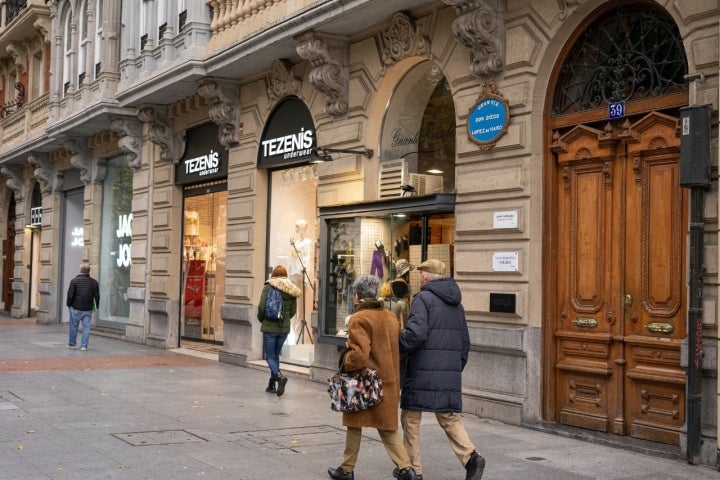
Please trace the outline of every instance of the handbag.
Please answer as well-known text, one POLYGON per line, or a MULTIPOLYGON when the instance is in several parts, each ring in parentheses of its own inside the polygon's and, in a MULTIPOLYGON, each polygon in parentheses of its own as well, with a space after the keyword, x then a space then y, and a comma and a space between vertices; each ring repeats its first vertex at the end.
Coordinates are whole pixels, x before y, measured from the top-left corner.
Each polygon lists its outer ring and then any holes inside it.
POLYGON ((376 370, 365 367, 358 372, 353 374, 342 372, 342 365, 335 375, 328 380, 328 390, 331 400, 331 410, 338 412, 349 413, 366 410, 371 407, 381 402, 383 398, 383 392, 382 381, 378 375, 376 370))

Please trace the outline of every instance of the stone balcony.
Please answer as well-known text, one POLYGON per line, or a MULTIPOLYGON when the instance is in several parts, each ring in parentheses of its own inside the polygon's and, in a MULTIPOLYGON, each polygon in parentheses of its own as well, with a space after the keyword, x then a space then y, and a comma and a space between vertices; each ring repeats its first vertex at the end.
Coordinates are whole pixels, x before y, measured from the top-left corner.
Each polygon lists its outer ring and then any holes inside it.
POLYGON ((209 0, 205 2, 211 6, 213 13, 211 28, 212 36, 207 45, 207 52, 210 53, 227 48, 261 31, 278 26, 285 20, 294 16, 308 7, 329 2, 313 0, 233 0, 229 1, 219 0, 209 0))
POLYGON ((0 120, 0 155, 16 149, 21 146, 40 139, 44 136, 46 123, 48 119, 48 95, 46 94, 27 104, 17 111, 0 120))

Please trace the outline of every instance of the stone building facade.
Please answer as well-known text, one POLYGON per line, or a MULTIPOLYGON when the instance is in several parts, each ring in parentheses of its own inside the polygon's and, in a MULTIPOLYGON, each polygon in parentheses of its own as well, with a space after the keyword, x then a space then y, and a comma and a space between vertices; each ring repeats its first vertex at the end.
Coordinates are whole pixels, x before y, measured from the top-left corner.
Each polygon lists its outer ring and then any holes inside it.
MULTIPOLYGON (((98 328, 137 343, 172 349, 183 339, 218 344, 220 361, 240 365, 262 359, 262 343, 255 312, 263 282, 272 266, 285 263, 304 296, 282 359, 308 367, 310 377, 322 383, 334 368, 350 305, 352 278, 369 273, 388 281, 398 258, 414 264, 431 257, 443 259, 461 287, 473 346, 464 375, 465 411, 515 424, 572 426, 670 445, 693 462, 714 463, 717 450, 717 208, 718 7, 716 2, 503 0, 289 1, 31 1, 15 12, 5 3, 0 30, 2 93, 0 172, 6 180, 0 192, 4 309, 12 316, 33 315, 46 324, 64 322, 63 294, 80 261, 89 261, 102 281, 98 328), (695 128, 707 128, 706 146, 694 144, 710 163, 681 167, 695 128)), ((410 271, 410 291, 419 289, 417 272, 410 271)))

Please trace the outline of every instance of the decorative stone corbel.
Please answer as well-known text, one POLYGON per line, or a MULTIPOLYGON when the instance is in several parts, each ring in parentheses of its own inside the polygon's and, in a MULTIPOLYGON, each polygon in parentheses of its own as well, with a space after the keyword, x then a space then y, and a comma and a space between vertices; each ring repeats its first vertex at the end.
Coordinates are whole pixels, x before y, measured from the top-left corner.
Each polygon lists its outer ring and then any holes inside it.
POLYGON ((171 162, 175 164, 179 163, 185 149, 185 131, 175 132, 168 119, 167 110, 165 107, 147 106, 139 109, 138 114, 139 120, 149 126, 148 132, 148 136, 151 142, 159 146, 161 150, 160 155, 161 160, 171 162))
POLYGON ((455 39, 471 51, 473 56, 473 61, 470 67, 470 74, 479 79, 501 72, 504 67, 505 41, 504 13, 502 9, 502 0, 441 0, 446 4, 454 7, 458 16, 451 25, 455 39))
POLYGON ((313 67, 309 77, 310 83, 320 92, 326 95, 326 113, 332 115, 345 114, 348 109, 348 99, 349 69, 348 65, 349 53, 349 41, 344 38, 316 34, 315 32, 308 32, 295 38, 298 43, 296 49, 300 57, 309 61, 313 67))
POLYGON ((297 95, 300 89, 301 79, 295 77, 292 71, 292 64, 286 59, 279 59, 274 62, 272 70, 267 76, 268 94, 268 100, 270 106, 274 105, 279 99, 289 95, 297 95))
POLYGON ((227 149, 238 145, 242 128, 240 120, 239 88, 236 84, 228 82, 222 82, 209 78, 201 80, 198 84, 198 93, 210 104, 209 117, 219 126, 219 140, 227 149))
POLYGON ((14 60, 14 64, 18 72, 22 74, 26 73, 27 59, 27 53, 26 48, 22 45, 15 42, 10 42, 6 48, 7 52, 12 56, 14 60))
POLYGON ((41 17, 36 19, 33 25, 34 28, 42 35, 44 44, 48 44, 51 43, 51 22, 49 18, 45 17, 41 17))
POLYGON ((23 174, 22 167, 6 165, 1 167, 0 168, 0 173, 6 177, 7 177, 6 184, 13 192, 16 202, 20 202, 24 199, 23 178, 23 174))
POLYGON ((29 155, 27 158, 29 164, 34 167, 34 175, 38 180, 44 192, 48 194, 56 193, 62 191, 63 181, 63 174, 55 169, 47 154, 38 152, 36 152, 29 155))
POLYGON ((93 158, 86 146, 80 144, 74 139, 67 139, 63 145, 65 149, 70 155, 70 163, 80 171, 80 179, 85 184, 93 184, 103 182, 106 172, 106 160, 99 158, 93 158))
POLYGON ((118 146, 121 150, 127 154, 128 166, 134 171, 140 171, 142 163, 141 155, 142 137, 142 125, 139 121, 132 118, 124 117, 110 117, 110 129, 119 135, 118 146))
POLYGON ((396 63, 401 60, 410 56, 424 56, 429 54, 430 48, 430 41, 428 37, 421 35, 415 24, 414 19, 404 12, 398 12, 393 16, 391 24, 387 29, 381 32, 383 49, 382 53, 383 63, 388 66, 396 63))

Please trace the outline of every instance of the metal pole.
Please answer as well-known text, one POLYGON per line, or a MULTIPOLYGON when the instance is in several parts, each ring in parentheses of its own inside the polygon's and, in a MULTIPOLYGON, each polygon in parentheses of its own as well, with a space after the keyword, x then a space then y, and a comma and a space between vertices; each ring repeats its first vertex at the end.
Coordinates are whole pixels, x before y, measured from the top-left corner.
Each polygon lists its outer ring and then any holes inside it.
POLYGON ((693 186, 690 190, 691 200, 690 226, 689 277, 688 341, 687 398, 687 450, 686 455, 688 463, 695 464, 699 463, 701 438, 701 395, 703 343, 702 307, 703 285, 703 273, 704 187, 693 186))

